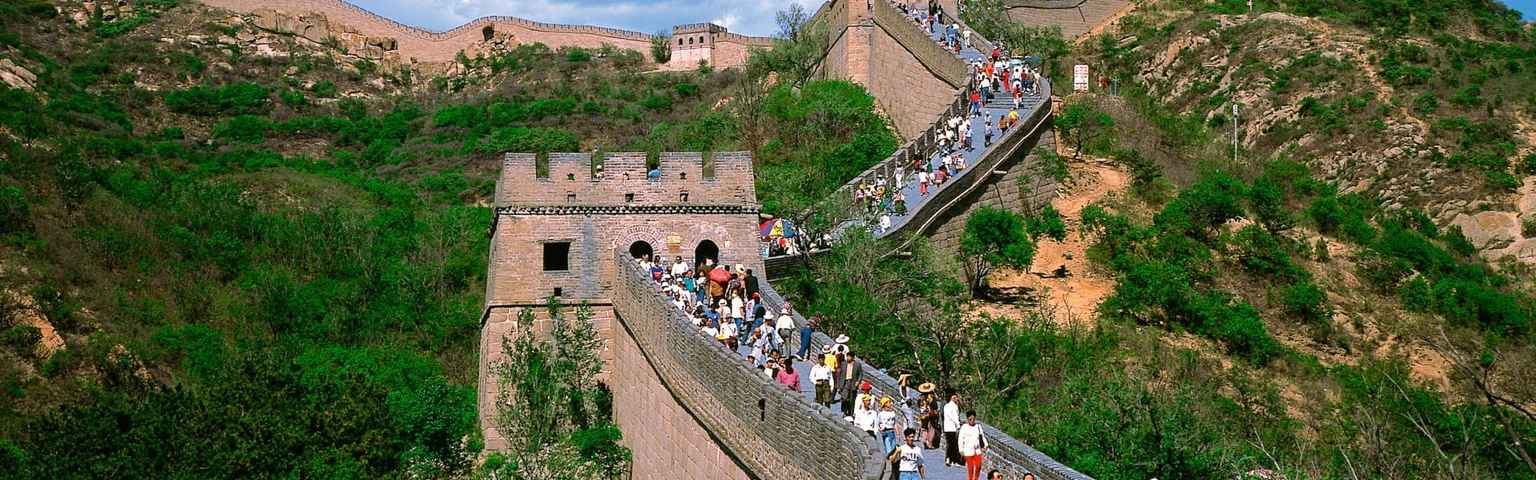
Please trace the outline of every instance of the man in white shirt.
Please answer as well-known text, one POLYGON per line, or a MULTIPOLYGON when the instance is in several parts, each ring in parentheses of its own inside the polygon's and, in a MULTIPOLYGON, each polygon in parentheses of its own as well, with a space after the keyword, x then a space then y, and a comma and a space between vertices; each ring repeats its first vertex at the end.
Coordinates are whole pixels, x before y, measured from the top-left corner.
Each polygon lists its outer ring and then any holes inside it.
POLYGON ((900 480, 926 480, 922 448, 915 444, 916 430, 908 427, 903 433, 905 438, 905 443, 891 452, 888 457, 888 462, 896 462, 900 480))
POLYGON ((958 432, 958 441, 960 453, 964 460, 967 470, 967 478, 971 480, 977 480, 981 473, 983 455, 987 446, 980 426, 976 424, 976 414, 973 410, 966 413, 967 423, 961 426, 958 432))
POLYGON ((815 362, 810 371, 810 379, 814 386, 815 392, 815 402, 823 406, 830 406, 832 402, 832 388, 831 384, 833 376, 832 371, 826 364, 825 356, 821 355, 815 355, 815 362))
POLYGON ((958 441, 958 433, 961 422, 960 411, 958 403, 959 399, 959 393, 951 392, 949 400, 942 409, 942 427, 946 452, 945 459, 946 466, 954 466, 963 464, 964 460, 959 454, 958 441))
POLYGON ((856 408, 853 416, 855 425, 866 432, 872 437, 877 437, 877 414, 873 402, 873 396, 862 396, 859 404, 860 408, 856 408))
POLYGON ((783 348, 783 338, 789 338, 796 325, 794 320, 791 306, 786 302, 777 317, 776 322, 777 334, 778 342, 774 345, 774 349, 783 348))

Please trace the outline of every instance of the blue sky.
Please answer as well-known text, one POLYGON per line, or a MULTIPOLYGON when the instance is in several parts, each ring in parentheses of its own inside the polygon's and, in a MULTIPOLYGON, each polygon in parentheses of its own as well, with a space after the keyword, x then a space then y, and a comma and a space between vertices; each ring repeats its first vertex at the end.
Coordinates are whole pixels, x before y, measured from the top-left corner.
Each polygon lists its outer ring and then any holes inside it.
POLYGON ((792 3, 799 3, 812 13, 821 4, 821 0, 348 0, 353 3, 400 22, 430 30, 445 30, 482 16, 505 15, 552 23, 597 25, 651 33, 669 29, 676 24, 712 22, 726 26, 730 31, 752 35, 771 35, 776 33, 775 14, 792 3))
MULTIPOLYGON (((445 30, 482 16, 507 15, 553 23, 584 24, 613 27, 649 33, 670 29, 673 25, 700 22, 712 22, 723 25, 734 32, 752 35, 773 35, 776 31, 774 14, 792 3, 799 3, 812 13, 821 4, 819 0, 401 0, 350 0, 356 4, 397 21, 431 30, 445 30)), ((1527 20, 1536 19, 1536 0, 1502 0, 1523 14, 1527 20)))
POLYGON ((1501 0, 1507 5, 1516 10, 1520 11, 1526 20, 1536 21, 1536 0, 1501 0))

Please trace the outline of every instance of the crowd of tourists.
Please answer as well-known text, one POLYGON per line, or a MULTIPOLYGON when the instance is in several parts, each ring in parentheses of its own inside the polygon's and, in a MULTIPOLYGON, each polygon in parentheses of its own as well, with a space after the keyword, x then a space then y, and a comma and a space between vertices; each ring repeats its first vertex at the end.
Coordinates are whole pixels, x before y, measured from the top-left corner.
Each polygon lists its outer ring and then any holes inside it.
MULTIPOLYGON (((854 201, 862 207, 866 222, 876 234, 885 234, 896 220, 908 214, 909 206, 922 202, 924 197, 964 172, 967 167, 967 154, 979 148, 984 149, 1021 123, 1020 109, 1026 96, 1041 95, 1039 59, 1028 54, 1015 57, 1006 54, 1006 46, 1000 44, 969 62, 969 82, 963 90, 967 104, 964 111, 941 118, 934 134, 934 153, 915 156, 912 163, 899 165, 890 173, 883 172, 861 178, 853 192, 854 201), (1006 110, 998 110, 998 99, 1003 99, 1006 110), (906 191, 907 185, 916 183, 915 191, 906 191)), ((946 14, 937 3, 930 3, 925 10, 897 2, 895 6, 910 16, 914 23, 934 34, 940 44, 957 52, 971 48, 971 32, 946 14)))
MULTIPOLYGON (((864 364, 854 352, 847 334, 838 334, 831 344, 813 349, 812 338, 821 323, 818 315, 797 323, 793 305, 787 301, 775 309, 764 300, 761 280, 749 269, 737 264, 734 268, 708 259, 691 266, 680 257, 669 261, 651 256, 636 259, 666 300, 686 316, 706 340, 718 342, 741 355, 746 365, 794 393, 807 395, 817 404, 841 414, 844 419, 881 443, 896 479, 925 479, 925 451, 943 450, 943 466, 965 469, 968 480, 980 479, 987 443, 973 411, 964 411, 960 394, 951 390, 940 397, 938 386, 930 382, 913 386, 911 374, 900 374, 895 392, 877 393, 865 377, 864 364)), ((1002 478, 991 474, 983 478, 1002 478)))

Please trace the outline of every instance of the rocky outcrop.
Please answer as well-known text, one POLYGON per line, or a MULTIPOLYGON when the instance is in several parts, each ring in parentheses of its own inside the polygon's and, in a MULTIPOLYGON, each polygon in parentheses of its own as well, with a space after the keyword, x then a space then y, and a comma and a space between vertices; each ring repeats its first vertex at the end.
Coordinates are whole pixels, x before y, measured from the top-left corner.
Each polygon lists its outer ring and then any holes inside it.
POLYGON ((1464 213, 1457 215, 1451 224, 1460 227, 1463 234, 1474 246, 1482 250, 1497 250, 1505 248, 1521 238, 1520 227, 1516 214, 1512 212, 1487 211, 1471 214, 1464 213))
POLYGON ((37 79, 37 76, 28 69, 14 63, 10 58, 0 59, 0 81, 11 88, 18 89, 30 92, 34 90, 37 79))

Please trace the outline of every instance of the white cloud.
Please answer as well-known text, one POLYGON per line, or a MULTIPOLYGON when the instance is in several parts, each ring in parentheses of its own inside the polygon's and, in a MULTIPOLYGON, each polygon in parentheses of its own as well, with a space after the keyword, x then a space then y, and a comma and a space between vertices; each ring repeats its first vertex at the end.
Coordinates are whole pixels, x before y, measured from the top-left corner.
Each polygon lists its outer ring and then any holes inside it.
POLYGON ((550 23, 583 24, 618 28, 644 32, 669 31, 673 25, 713 21, 735 32, 751 35, 771 35, 776 32, 775 13, 795 3, 812 12, 821 5, 814 0, 586 0, 353 0, 355 4, 396 21, 430 30, 446 30, 482 16, 503 15, 550 23))

